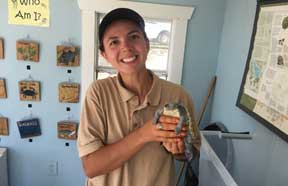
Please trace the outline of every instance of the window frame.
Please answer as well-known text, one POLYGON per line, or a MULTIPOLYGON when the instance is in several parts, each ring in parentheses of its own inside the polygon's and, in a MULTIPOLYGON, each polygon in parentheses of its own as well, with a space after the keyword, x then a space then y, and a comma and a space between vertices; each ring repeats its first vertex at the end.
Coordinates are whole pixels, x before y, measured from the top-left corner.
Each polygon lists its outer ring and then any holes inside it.
POLYGON ((78 0, 79 7, 81 11, 81 24, 82 38, 81 69, 81 104, 84 99, 86 90, 95 79, 96 73, 96 64, 98 53, 98 45, 97 38, 98 28, 97 24, 99 18, 99 14, 105 14, 114 9, 122 7, 126 8, 130 8, 136 11, 144 17, 159 19, 168 19, 172 21, 171 30, 171 34, 168 59, 167 80, 179 84, 181 83, 182 75, 182 70, 184 58, 187 27, 188 21, 191 17, 194 11, 193 7, 180 6, 157 4, 138 2, 119 0, 78 0))

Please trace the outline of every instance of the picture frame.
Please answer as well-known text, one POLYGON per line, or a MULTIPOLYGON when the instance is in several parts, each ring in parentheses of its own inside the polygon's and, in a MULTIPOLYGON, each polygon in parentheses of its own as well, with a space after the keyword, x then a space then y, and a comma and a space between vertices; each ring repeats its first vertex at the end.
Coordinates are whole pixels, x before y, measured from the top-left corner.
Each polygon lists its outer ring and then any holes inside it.
POLYGON ((4 59, 4 42, 3 38, 0 38, 0 59, 4 59))
POLYGON ((37 118, 29 118, 31 119, 26 119, 18 121, 17 120, 17 124, 21 139, 22 138, 27 138, 32 137, 39 136, 41 135, 41 131, 39 119, 37 118))
POLYGON ((79 62, 80 56, 80 48, 76 46, 71 46, 59 45, 56 47, 57 57, 57 66, 69 66, 71 67, 76 66, 80 66, 79 62))
POLYGON ((0 78, 0 99, 2 99, 7 98, 7 93, 5 80, 6 79, 0 78))
POLYGON ((250 43, 250 47, 245 69, 236 104, 238 107, 247 113, 288 143, 288 50, 288 0, 281 0, 271 1, 263 0, 257 2, 257 6, 252 36, 250 43))
POLYGON ((58 96, 59 102, 68 103, 78 103, 80 95, 79 96, 80 90, 80 84, 78 83, 62 82, 64 83, 59 83, 58 88, 59 92, 58 96))
POLYGON ((9 134, 8 119, 9 118, 4 117, 0 117, 0 137, 1 135, 4 136, 8 136, 9 134))
POLYGON ((61 139, 76 140, 77 138, 77 133, 78 123, 73 121, 59 121, 57 124, 57 128, 58 138, 61 139))
POLYGON ((16 44, 16 54, 17 60, 26 61, 35 62, 39 62, 39 44, 37 42, 27 41, 17 41, 16 44))
POLYGON ((19 92, 19 97, 21 101, 40 101, 41 96, 40 87, 40 82, 38 81, 20 81, 18 82, 19 92))

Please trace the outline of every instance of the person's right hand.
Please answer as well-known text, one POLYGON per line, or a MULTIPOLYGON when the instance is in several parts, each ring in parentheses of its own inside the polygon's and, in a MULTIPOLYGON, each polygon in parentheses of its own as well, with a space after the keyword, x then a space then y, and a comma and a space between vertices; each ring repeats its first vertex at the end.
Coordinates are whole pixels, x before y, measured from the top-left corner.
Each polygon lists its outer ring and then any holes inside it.
POLYGON ((158 121, 157 125, 152 124, 152 119, 145 123, 144 126, 139 129, 140 134, 139 138, 140 137, 146 142, 150 142, 155 141, 160 142, 164 142, 168 143, 169 142, 173 143, 182 141, 184 136, 186 135, 186 128, 183 127, 181 133, 177 135, 175 132, 175 129, 179 121, 179 119, 175 117, 165 116, 161 116, 158 121), (162 126, 160 130, 158 127, 158 125, 162 126))

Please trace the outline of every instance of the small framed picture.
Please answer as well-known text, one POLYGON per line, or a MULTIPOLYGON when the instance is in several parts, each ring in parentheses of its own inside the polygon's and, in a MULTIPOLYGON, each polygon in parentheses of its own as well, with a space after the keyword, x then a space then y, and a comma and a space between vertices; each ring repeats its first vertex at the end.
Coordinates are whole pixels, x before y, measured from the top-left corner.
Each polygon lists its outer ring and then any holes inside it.
POLYGON ((7 98, 7 93, 6 88, 5 79, 0 78, 0 99, 3 98, 7 98))
POLYGON ((40 136, 41 134, 40 124, 38 119, 36 118, 31 118, 33 119, 29 119, 18 121, 17 120, 17 124, 21 138, 27 138, 36 136, 40 136))
POLYGON ((70 103, 78 103, 79 101, 80 84, 76 83, 59 83, 59 87, 58 85, 59 91, 59 102, 70 103))
POLYGON ((4 117, 0 117, 0 135, 7 136, 9 135, 8 122, 8 118, 4 117))
POLYGON ((19 96, 21 101, 40 101, 40 82, 38 81, 20 81, 18 82, 19 90, 19 96))
POLYGON ((4 59, 4 42, 2 38, 0 38, 0 59, 4 59))
POLYGON ((78 123, 71 121, 61 121, 57 123, 58 138, 63 139, 76 140, 77 138, 77 129, 78 123))
POLYGON ((27 41, 18 41, 16 42, 17 60, 30 61, 35 62, 39 62, 39 44, 35 42, 27 41))
POLYGON ((79 47, 71 46, 58 45, 56 50, 57 52, 57 66, 77 66, 81 65, 79 63, 80 50, 79 47))

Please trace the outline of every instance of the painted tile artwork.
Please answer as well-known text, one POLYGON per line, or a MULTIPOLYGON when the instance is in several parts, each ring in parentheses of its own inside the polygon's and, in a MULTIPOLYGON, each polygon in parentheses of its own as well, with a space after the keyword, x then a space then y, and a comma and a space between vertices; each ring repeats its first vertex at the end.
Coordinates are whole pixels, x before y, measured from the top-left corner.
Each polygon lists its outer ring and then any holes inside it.
POLYGON ((57 46, 57 66, 79 66, 79 61, 80 51, 79 47, 69 46, 68 46, 61 45, 57 46))
POLYGON ((4 42, 2 38, 0 38, 0 59, 4 59, 4 42))
POLYGON ((8 124, 8 118, 2 117, 0 117, 0 135, 7 136, 9 135, 8 124))
POLYGON ((66 139, 75 140, 77 139, 77 129, 78 123, 70 121, 61 121, 57 123, 58 138, 62 139, 66 139))
POLYGON ((19 96, 21 101, 40 101, 40 82, 38 81, 20 81, 18 82, 19 90, 19 96))
POLYGON ((6 88, 5 79, 0 79, 0 99, 3 98, 7 98, 7 93, 6 88))
POLYGON ((77 103, 79 102, 79 98, 80 84, 76 83, 60 83, 58 89, 59 87, 59 102, 72 103, 77 103))
POLYGON ((35 62, 39 62, 39 44, 35 42, 27 41, 18 41, 16 42, 17 56, 17 60, 30 61, 35 62))

